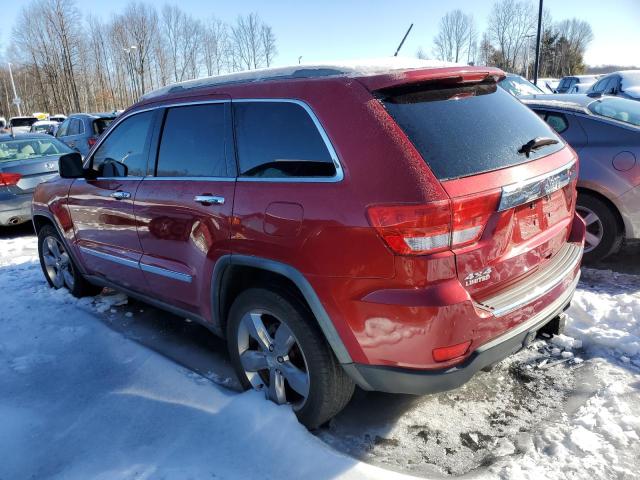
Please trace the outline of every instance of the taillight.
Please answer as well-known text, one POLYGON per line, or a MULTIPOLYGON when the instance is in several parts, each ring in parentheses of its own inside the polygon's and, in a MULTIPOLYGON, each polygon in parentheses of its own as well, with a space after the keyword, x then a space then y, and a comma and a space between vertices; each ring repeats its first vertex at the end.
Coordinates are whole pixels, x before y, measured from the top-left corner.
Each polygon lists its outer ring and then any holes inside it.
POLYGON ((373 206, 368 208, 368 215, 370 223, 393 251, 400 254, 419 255, 441 251, 448 249, 450 245, 450 228, 451 214, 450 203, 447 199, 424 205, 373 206))
POLYGON ((451 244, 452 248, 460 247, 474 243, 480 238, 490 217, 497 209, 501 194, 500 189, 490 192, 486 192, 452 199, 452 206, 453 216, 452 223, 453 227, 451 244))
POLYGON ((97 142, 97 138, 93 137, 89 137, 87 141, 89 148, 92 148, 97 142))
POLYGON ((479 240, 492 213, 496 211, 500 196, 500 189, 494 191, 447 200, 436 201, 425 205, 408 205, 374 206, 368 208, 369 221, 390 248, 396 253, 406 255, 422 255, 434 253, 471 244, 479 240))
POLYGON ((437 348, 432 351, 433 360, 437 362, 442 362, 450 360, 462 356, 466 353, 469 348, 471 344, 471 340, 458 344, 450 346, 437 348))
POLYGON ((0 173, 0 185, 6 186, 10 186, 15 185, 17 184, 21 177, 21 175, 17 173, 0 173))

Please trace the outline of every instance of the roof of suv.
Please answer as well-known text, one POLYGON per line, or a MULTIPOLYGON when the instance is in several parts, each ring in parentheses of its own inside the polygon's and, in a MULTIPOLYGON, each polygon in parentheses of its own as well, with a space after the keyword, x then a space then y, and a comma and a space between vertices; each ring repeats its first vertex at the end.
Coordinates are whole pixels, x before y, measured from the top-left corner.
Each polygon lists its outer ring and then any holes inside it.
POLYGON ((261 69, 238 72, 224 75, 208 77, 171 84, 147 93, 140 98, 143 102, 170 94, 202 88, 261 82, 302 79, 313 79, 342 77, 353 78, 366 78, 370 79, 368 87, 373 89, 390 87, 395 83, 404 83, 408 77, 415 77, 418 72, 422 73, 421 78, 431 77, 436 78, 446 77, 455 72, 458 77, 463 71, 476 75, 505 75, 499 69, 485 67, 470 67, 465 65, 439 61, 391 57, 382 59, 326 64, 306 64, 282 67, 261 69), (431 76, 425 73, 431 71, 431 76))

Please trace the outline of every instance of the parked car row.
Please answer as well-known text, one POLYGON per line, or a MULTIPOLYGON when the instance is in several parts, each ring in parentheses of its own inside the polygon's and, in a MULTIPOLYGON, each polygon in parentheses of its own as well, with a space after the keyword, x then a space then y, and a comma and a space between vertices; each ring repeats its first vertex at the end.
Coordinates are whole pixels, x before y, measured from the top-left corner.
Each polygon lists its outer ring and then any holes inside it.
POLYGON ((456 388, 474 375, 530 343, 540 333, 559 333, 580 274, 586 224, 576 215, 577 154, 538 115, 497 85, 504 73, 490 67, 430 66, 408 69, 392 64, 268 69, 190 82, 150 93, 117 118, 84 157, 75 152, 60 157, 60 177, 38 185, 32 202, 42 273, 53 288, 68 288, 75 296, 93 294, 105 285, 199 322, 227 340, 231 360, 244 387, 262 390, 274 403, 289 404, 307 427, 322 425, 345 406, 357 385, 366 390, 419 394, 456 388))

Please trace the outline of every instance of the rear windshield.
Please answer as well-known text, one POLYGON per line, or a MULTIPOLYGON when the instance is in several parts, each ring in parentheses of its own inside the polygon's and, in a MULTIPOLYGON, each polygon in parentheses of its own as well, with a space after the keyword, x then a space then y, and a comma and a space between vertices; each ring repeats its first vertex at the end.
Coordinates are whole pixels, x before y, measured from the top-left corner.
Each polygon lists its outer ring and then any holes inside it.
POLYGON ((57 156, 63 154, 72 152, 71 149, 61 142, 52 137, 50 138, 19 139, 6 141, 0 141, 0 162, 34 158, 38 157, 57 156))
POLYGON ((10 120, 11 125, 15 127, 21 127, 30 126, 38 120, 38 119, 34 117, 32 118, 14 118, 10 120))
POLYGON ((533 112, 493 82, 448 88, 438 87, 393 93, 381 98, 385 107, 412 142, 436 176, 441 180, 463 177, 515 165, 545 156, 561 149, 563 144, 559 137, 533 112), (537 137, 555 138, 559 143, 545 146, 531 152, 528 158, 524 153, 517 153, 522 146, 537 137))
POLYGON ((104 132, 114 119, 115 118, 101 118, 93 121, 93 126, 94 134, 96 135, 100 135, 104 132))

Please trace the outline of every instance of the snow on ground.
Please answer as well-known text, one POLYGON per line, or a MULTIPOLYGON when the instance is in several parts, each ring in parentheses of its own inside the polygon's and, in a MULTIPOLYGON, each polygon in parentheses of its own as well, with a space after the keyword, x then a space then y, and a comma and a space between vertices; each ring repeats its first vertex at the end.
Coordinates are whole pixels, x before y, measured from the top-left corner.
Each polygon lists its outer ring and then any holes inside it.
POLYGON ((224 353, 224 344, 198 327, 113 292, 78 301, 65 292, 48 289, 37 262, 35 237, 26 234, 13 238, 0 238, 0 479, 43 478, 155 479, 162 478, 391 478, 405 474, 431 478, 462 474, 466 478, 637 478, 640 453, 640 277, 586 269, 572 306, 566 335, 547 341, 541 340, 487 372, 482 372, 461 389, 436 395, 417 397, 358 392, 348 408, 327 426, 311 434, 301 427, 290 410, 266 402, 258 392, 238 393, 224 353))

